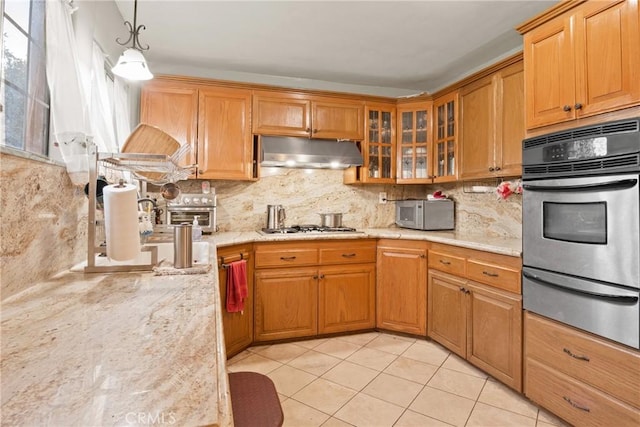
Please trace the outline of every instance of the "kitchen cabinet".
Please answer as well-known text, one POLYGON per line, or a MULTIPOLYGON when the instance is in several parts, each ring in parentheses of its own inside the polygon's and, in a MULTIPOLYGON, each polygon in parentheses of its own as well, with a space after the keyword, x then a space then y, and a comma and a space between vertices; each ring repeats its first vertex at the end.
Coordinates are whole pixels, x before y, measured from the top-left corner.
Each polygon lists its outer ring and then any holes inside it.
POLYGON ((521 391, 522 385, 522 302, 519 273, 521 265, 520 259, 501 255, 438 244, 434 244, 429 252, 427 331, 428 336, 512 388, 521 391))
POLYGON ((455 91, 439 97, 433 101, 433 108, 435 116, 433 143, 433 182, 447 182, 456 181, 458 174, 457 165, 458 157, 457 159, 458 115, 458 91, 455 91))
POLYGON ((250 346, 253 341, 253 321, 254 315, 253 311, 254 297, 253 287, 254 271, 252 252, 252 245, 237 245, 239 246, 219 247, 217 251, 218 257, 218 274, 220 290, 222 317, 227 358, 229 358, 250 346), (226 298, 227 264, 242 259, 246 260, 248 296, 245 301, 245 308, 243 312, 230 313, 226 311, 226 298))
POLYGON ((255 244, 256 292, 254 334, 254 341, 268 341, 289 338, 314 336, 318 334, 370 329, 375 328, 375 241, 371 240, 345 241, 305 242, 280 242, 255 244))
POLYGON ((397 108, 398 121, 397 126, 397 183, 432 183, 431 137, 432 104, 431 100, 411 103, 399 104, 397 108))
POLYGON ((293 136, 301 136, 314 138, 361 140, 364 138, 364 102, 356 99, 320 97, 291 92, 263 91, 253 91, 253 102, 254 112, 252 129, 254 134, 293 136))
POLYGON ((188 144, 192 147, 188 164, 199 164, 192 178, 205 179, 240 180, 254 180, 253 142, 250 130, 251 110, 251 90, 227 88, 192 82, 187 79, 157 78, 142 87, 141 100, 141 121, 158 127, 170 134, 182 144, 188 144))
POLYGON ((521 143, 525 135, 524 122, 524 78, 522 61, 518 61, 461 88, 461 128, 460 132, 461 144, 461 172, 460 177, 464 180, 511 176, 521 175, 522 153, 521 143))
POLYGON ((640 104, 640 42, 640 14, 637 0, 609 0, 580 3, 566 12, 567 7, 558 7, 546 15, 546 20, 536 20, 523 24, 518 30, 525 35, 523 41, 526 84, 526 125, 528 129, 574 120, 640 104))
POLYGON ((528 398, 574 425, 587 426, 616 425, 638 425, 640 417, 640 353, 636 350, 527 311, 525 315, 525 360, 524 393, 528 398))
POLYGON ((377 305, 376 324, 378 328, 388 330, 426 336, 427 298, 427 243, 419 241, 409 241, 382 239, 378 242, 377 257, 377 293, 376 297, 377 305))

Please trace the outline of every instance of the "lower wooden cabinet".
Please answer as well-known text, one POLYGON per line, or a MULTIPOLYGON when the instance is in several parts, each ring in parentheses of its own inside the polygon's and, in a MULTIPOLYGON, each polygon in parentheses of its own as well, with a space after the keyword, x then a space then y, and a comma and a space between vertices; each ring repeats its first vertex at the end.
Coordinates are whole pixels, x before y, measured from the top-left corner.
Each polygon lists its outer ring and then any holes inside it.
POLYGON ((220 290, 222 317, 226 351, 228 358, 242 351, 252 343, 253 339, 253 322, 254 314, 253 310, 254 298, 254 288, 253 284, 254 268, 251 245, 242 245, 240 246, 234 246, 218 248, 218 273, 220 290), (242 259, 247 260, 247 274, 248 296, 245 302, 245 308, 243 312, 235 313, 228 313, 226 310, 226 291, 227 273, 226 264, 242 259))
POLYGON ((525 371, 524 392, 528 398, 574 425, 579 426, 636 426, 640 424, 640 352, 594 335, 526 311, 525 316, 525 352, 524 363, 525 371))
POLYGON ((379 240, 377 252, 377 315, 376 324, 378 328, 388 330, 426 336, 427 298, 427 243, 419 241, 384 240, 379 240))
POLYGON ((465 359, 467 351, 467 317, 466 296, 463 290, 467 280, 439 272, 430 269, 428 277, 428 288, 427 333, 429 337, 438 342, 465 359))

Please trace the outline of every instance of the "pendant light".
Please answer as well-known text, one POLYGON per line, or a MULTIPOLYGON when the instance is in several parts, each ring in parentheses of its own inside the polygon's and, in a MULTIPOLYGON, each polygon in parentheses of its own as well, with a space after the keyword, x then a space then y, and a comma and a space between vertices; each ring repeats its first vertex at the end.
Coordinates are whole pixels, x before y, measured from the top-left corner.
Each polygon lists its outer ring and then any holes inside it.
POLYGON ((148 50, 150 46, 142 47, 138 39, 140 30, 147 29, 144 25, 137 25, 137 0, 134 0, 134 11, 133 26, 128 20, 123 23, 128 26, 130 34, 128 39, 122 43, 118 37, 115 42, 125 47, 131 41, 131 46, 126 49, 119 58, 117 63, 112 69, 112 73, 129 80, 148 80, 153 78, 153 74, 150 72, 145 59, 142 53, 143 50, 148 50))

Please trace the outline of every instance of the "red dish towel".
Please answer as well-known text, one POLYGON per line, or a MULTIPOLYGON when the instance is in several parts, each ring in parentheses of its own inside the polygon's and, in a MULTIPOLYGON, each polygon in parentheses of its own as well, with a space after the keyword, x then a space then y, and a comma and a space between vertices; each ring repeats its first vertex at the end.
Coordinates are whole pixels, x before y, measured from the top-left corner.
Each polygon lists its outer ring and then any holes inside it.
POLYGON ((248 295, 246 260, 238 260, 240 261, 231 262, 227 270, 226 295, 226 310, 231 313, 238 312, 242 312, 244 309, 244 301, 248 295))

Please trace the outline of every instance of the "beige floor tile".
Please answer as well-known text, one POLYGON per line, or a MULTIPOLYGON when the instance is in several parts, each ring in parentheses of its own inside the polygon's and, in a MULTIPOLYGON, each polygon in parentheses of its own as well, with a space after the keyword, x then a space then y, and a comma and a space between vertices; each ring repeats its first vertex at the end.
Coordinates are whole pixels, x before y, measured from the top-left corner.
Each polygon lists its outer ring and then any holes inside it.
POLYGON ((313 348, 315 352, 316 351, 330 355, 341 359, 345 359, 356 351, 362 347, 356 344, 345 341, 335 339, 331 339, 313 348))
POLYGON ((282 404, 284 419, 283 427, 320 427, 330 416, 301 403, 293 399, 289 399, 282 404))
POLYGON ((366 333, 348 335, 336 337, 336 339, 342 340, 356 344, 361 346, 365 345, 382 334, 378 332, 368 332, 366 333))
POLYGON ((278 393, 278 397, 281 404, 286 401, 286 400, 290 398, 282 394, 278 393))
POLYGON ((384 370, 388 365, 394 361, 397 357, 396 355, 371 348, 363 347, 347 358, 346 360, 380 371, 384 370))
POLYGON ((334 417, 330 417, 323 425, 322 423, 322 427, 352 427, 352 424, 347 423, 334 417))
POLYGON ((437 344, 427 341, 417 341, 409 347, 402 355, 402 356, 440 367, 449 355, 449 351, 437 344))
POLYGON ((438 369, 438 367, 431 365, 412 359, 407 358, 400 356, 389 365, 384 371, 386 373, 415 382, 425 385, 438 369))
POLYGON ((355 426, 362 427, 379 427, 392 426, 399 417, 403 413, 404 409, 398 406, 364 394, 359 393, 339 410, 334 416, 355 426))
POLYGON ((465 423, 475 404, 474 400, 468 399, 463 397, 426 386, 418 395, 408 408, 419 413, 456 426, 464 426, 465 423))
POLYGON ((541 408, 540 407, 538 415, 538 421, 542 421, 542 422, 556 426, 565 427, 570 425, 566 423, 558 417, 551 413, 541 408))
POLYGON ((551 424, 538 420, 536 424, 536 427, 555 427, 555 425, 553 424, 551 424))
POLYGON ((442 365, 443 368, 445 368, 486 379, 488 375, 479 369, 476 368, 466 361, 455 354, 451 353, 442 365))
POLYGON ((230 359, 227 360, 227 365, 229 365, 233 363, 236 363, 245 358, 253 354, 252 349, 253 348, 249 348, 237 354, 230 359))
POLYGON ((511 426, 516 427, 535 427, 536 423, 535 418, 531 418, 518 414, 478 402, 471 413, 466 425, 468 427, 481 427, 494 426, 507 427, 511 426))
POLYGON ((319 338, 321 339, 316 339, 306 340, 296 341, 295 344, 303 347, 308 349, 312 349, 318 345, 327 341, 327 339, 325 338, 319 338))
POLYGON ((316 376, 301 370, 285 365, 280 367, 268 374, 268 377, 274 382, 277 392, 290 397, 307 385, 314 381, 317 377, 316 376))
POLYGON ((281 366, 283 364, 261 356, 257 354, 252 354, 247 357, 229 365, 227 369, 230 372, 248 371, 261 373, 266 375, 281 366))
POLYGON ((314 351, 315 350, 310 350, 289 362, 288 365, 305 371, 318 376, 322 375, 334 366, 338 364, 341 360, 332 356, 314 351))
POLYGON ((433 418, 428 417, 419 413, 408 410, 407 409, 400 418, 394 425, 394 427, 447 427, 452 425, 433 418))
POLYGON ((443 368, 440 368, 427 383, 429 387, 440 389, 440 390, 456 394, 460 396, 475 400, 477 399, 486 381, 487 380, 481 378, 455 371, 443 368))
POLYGON ((282 344, 277 344, 266 346, 256 347, 253 352, 262 356, 282 363, 286 363, 308 351, 308 349, 292 343, 284 343, 282 344))
POLYGON ((366 347, 375 349, 387 352, 392 354, 399 355, 406 351, 415 341, 415 339, 409 339, 404 337, 400 337, 391 335, 387 335, 383 334, 366 344, 366 347))
POLYGON ((335 383, 319 378, 292 396, 294 399, 301 402, 311 407, 328 414, 333 414, 354 396, 358 393, 356 391, 335 383))
POLYGON ((379 371, 369 368, 347 361, 343 361, 321 376, 328 380, 355 390, 360 391, 378 375, 379 375, 379 371))
POLYGON ((372 396, 400 406, 406 408, 423 388, 420 384, 383 373, 378 376, 361 391, 372 396))
POLYGON ((478 399, 478 401, 486 404, 533 418, 537 418, 538 408, 523 396, 504 385, 493 380, 488 380, 485 385, 478 399))

